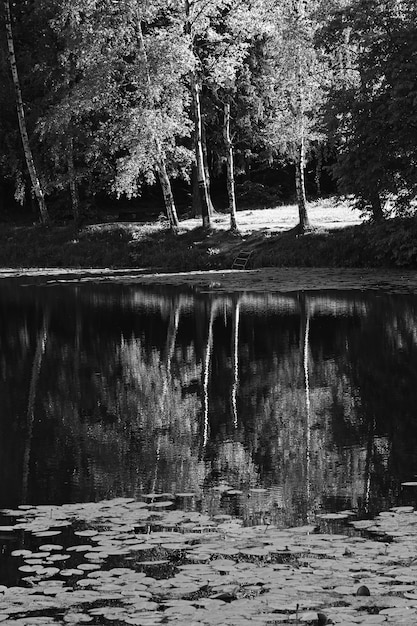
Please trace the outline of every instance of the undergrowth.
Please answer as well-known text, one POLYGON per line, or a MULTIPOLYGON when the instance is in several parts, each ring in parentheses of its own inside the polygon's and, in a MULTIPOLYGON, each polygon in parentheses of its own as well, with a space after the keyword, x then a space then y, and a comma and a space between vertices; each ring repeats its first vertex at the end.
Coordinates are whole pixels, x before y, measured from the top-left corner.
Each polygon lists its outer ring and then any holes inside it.
POLYGON ((380 224, 370 223, 328 231, 317 230, 298 236, 292 231, 276 234, 255 231, 249 235, 242 236, 219 230, 206 231, 201 228, 182 232, 176 237, 162 224, 143 225, 115 223, 90 225, 78 231, 69 226, 52 226, 48 228, 37 226, 17 227, 5 226, 0 234, 0 266, 12 268, 22 267, 127 268, 147 268, 157 271, 186 271, 230 268, 240 251, 252 251, 252 267, 316 266, 321 267, 417 267, 417 217, 390 219, 380 224))

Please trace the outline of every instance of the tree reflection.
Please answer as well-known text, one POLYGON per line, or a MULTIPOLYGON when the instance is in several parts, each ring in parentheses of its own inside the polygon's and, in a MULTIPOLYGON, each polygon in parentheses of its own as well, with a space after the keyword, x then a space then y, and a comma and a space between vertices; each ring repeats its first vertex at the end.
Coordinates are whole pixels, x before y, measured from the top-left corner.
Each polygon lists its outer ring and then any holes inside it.
POLYGON ((27 431, 25 439, 23 458, 22 487, 22 493, 21 498, 23 504, 27 502, 28 481, 29 473, 30 454, 32 442, 33 427, 35 415, 35 402, 37 393, 39 376, 41 371, 42 361, 46 346, 48 334, 49 318, 49 310, 45 307, 43 318, 42 327, 39 332, 36 345, 31 372, 26 416, 27 420, 27 431))
POLYGON ((239 383, 239 332, 240 310, 240 299, 238 295, 237 297, 233 298, 232 319, 232 353, 233 357, 232 361, 233 375, 233 380, 231 390, 231 402, 233 423, 235 430, 238 426, 238 421, 237 398, 239 383))
POLYGON ((1 423, 1 461, 6 482, 0 488, 0 503, 84 501, 123 495, 137 497, 150 492, 194 492, 201 508, 211 512, 231 512, 254 524, 269 519, 280 526, 307 522, 320 510, 355 507, 369 513, 396 502, 400 480, 414 478, 417 432, 414 418, 417 333, 415 324, 417 305, 415 298, 334 293, 207 295, 175 291, 162 292, 138 287, 97 288, 70 288, 4 292, 0 305, 0 401, 4 409, 1 423), (23 380, 28 393, 20 393, 16 381, 23 380))

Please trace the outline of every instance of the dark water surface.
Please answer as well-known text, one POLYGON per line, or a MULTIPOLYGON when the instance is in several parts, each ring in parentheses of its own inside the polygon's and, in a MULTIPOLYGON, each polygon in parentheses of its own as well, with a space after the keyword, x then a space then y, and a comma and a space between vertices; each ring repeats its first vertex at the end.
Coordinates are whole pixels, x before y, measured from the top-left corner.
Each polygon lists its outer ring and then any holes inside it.
POLYGON ((316 514, 352 509, 364 517, 398 504, 416 504, 415 489, 402 487, 400 482, 417 480, 417 296, 370 292, 303 292, 291 294, 208 294, 172 289, 155 289, 138 286, 92 284, 75 286, 0 287, 0 508, 20 505, 95 501, 122 496, 139 498, 150 493, 176 494, 176 504, 215 514, 226 513, 241 516, 249 525, 271 521, 282 527, 314 521, 316 514))

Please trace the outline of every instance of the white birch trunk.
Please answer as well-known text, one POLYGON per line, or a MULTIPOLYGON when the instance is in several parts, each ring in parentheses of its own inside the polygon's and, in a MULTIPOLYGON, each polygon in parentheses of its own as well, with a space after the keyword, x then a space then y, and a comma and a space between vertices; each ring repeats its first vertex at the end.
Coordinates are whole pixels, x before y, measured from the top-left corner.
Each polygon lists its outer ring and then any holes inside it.
MULTIPOLYGON (((176 234, 178 231, 179 224, 171 185, 166 166, 164 149, 158 137, 154 136, 154 143, 157 156, 156 160, 157 164, 157 170, 163 194, 166 211, 171 230, 176 234)), ((152 93, 151 82, 147 53, 143 37, 142 24, 139 9, 137 7, 137 18, 138 40, 140 50, 143 62, 146 78, 149 105, 153 108, 156 108, 152 93)))
POLYGON ((296 171, 295 175, 296 181, 296 189, 299 218, 299 229, 302 233, 310 227, 307 211, 307 205, 305 189, 305 151, 303 130, 301 127, 301 134, 299 138, 299 145, 297 146, 296 163, 295 162, 296 171))
POLYGON ((234 158, 233 147, 230 132, 230 104, 226 102, 224 105, 224 121, 223 132, 226 149, 227 184, 227 189, 229 202, 230 222, 230 227, 232 232, 237 232, 236 209, 235 184, 234 177, 234 158))
MULTIPOLYGON (((303 232, 310 227, 307 212, 307 205, 305 187, 305 134, 304 111, 304 90, 303 77, 302 54, 302 47, 300 39, 297 44, 297 117, 296 121, 297 131, 297 140, 295 166, 295 173, 296 191, 299 216, 299 222, 298 227, 300 232, 303 232)), ((297 15, 297 32, 296 36, 299 38, 305 18, 304 0, 298 0, 296 9, 297 15)))
MULTIPOLYGON (((203 141, 203 129, 200 96, 200 87, 196 72, 194 69, 190 74, 190 82, 194 128, 194 140, 196 165, 198 185, 199 203, 201 210, 203 228, 210 228, 210 218, 212 205, 209 192, 208 183, 206 176, 203 141)), ((190 9, 190 4, 189 0, 185 0, 185 34, 191 37, 191 46, 193 46, 190 9)))
POLYGON ((200 89, 194 71, 191 76, 191 86, 193 109, 194 118, 195 140, 196 161, 198 185, 202 216, 203 228, 210 228, 210 202, 204 165, 204 159, 202 139, 202 123, 200 97, 200 89))
POLYGON ((165 206, 171 230, 176 234, 178 232, 179 224, 177 213, 171 186, 169 177, 166 168, 165 161, 162 157, 159 162, 158 169, 158 173, 161 186, 164 198, 165 206))
POLYGON ((22 95, 19 78, 16 59, 12 26, 12 20, 9 0, 4 0, 5 22, 9 61, 15 92, 16 107, 21 138, 22 142, 25 159, 31 182, 33 191, 36 197, 39 208, 41 222, 45 224, 49 223, 49 216, 46 205, 42 188, 37 173, 29 140, 27 129, 22 95))

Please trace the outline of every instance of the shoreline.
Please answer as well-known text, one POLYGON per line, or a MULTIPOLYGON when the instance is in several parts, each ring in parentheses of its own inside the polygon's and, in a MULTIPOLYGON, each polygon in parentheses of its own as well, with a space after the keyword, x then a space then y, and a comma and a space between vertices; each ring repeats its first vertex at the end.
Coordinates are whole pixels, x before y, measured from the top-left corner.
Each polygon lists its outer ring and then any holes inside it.
POLYGON ((179 288, 194 288, 201 291, 224 292, 246 291, 257 292, 283 292, 329 290, 380 290, 408 294, 417 293, 417 270, 410 270, 369 268, 307 268, 301 267, 281 268, 271 267, 248 270, 213 270, 169 273, 163 272, 153 272, 149 269, 126 269, 94 268, 77 270, 72 268, 0 269, 0 284, 38 285, 109 283, 131 285, 175 286, 179 288))
POLYGON ((310 209, 312 228, 302 235, 297 230, 294 209, 289 207, 239 212, 239 233, 231 233, 225 213, 215 216, 211 229, 202 229, 197 219, 182 220, 178 235, 174 235, 164 223, 112 222, 87 224, 76 230, 73 225, 55 225, 45 228, 35 225, 18 226, 6 225, 0 230, 0 268, 54 268, 59 272, 67 272, 66 268, 72 268, 73 272, 87 271, 91 268, 100 268, 104 271, 129 269, 133 273, 168 272, 206 272, 214 270, 229 271, 239 257, 246 259, 248 269, 279 268, 348 268, 368 272, 368 268, 393 269, 417 269, 417 217, 388 218, 382 222, 358 222, 358 217, 343 202, 334 199, 314 204, 310 209))

